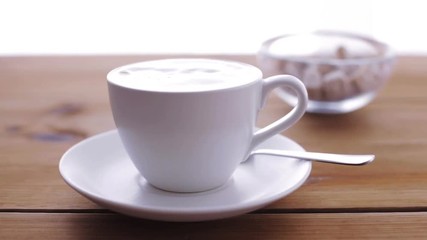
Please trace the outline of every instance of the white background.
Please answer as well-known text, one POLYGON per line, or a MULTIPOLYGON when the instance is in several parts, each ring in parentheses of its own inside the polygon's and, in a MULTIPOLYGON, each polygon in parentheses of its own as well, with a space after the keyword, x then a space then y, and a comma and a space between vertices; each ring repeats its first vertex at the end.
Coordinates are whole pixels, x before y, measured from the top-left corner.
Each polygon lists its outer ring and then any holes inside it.
POLYGON ((326 0, 322 1, 294 0, 166 0, 103 0, 38 0, 34 1, 14 0, 0 0, 0 55, 45 54, 130 54, 153 53, 255 53, 262 41, 273 36, 289 33, 305 32, 319 29, 342 30, 365 34, 386 42, 400 53, 421 54, 427 53, 427 9, 422 0, 397 0, 393 1, 379 0, 326 0))

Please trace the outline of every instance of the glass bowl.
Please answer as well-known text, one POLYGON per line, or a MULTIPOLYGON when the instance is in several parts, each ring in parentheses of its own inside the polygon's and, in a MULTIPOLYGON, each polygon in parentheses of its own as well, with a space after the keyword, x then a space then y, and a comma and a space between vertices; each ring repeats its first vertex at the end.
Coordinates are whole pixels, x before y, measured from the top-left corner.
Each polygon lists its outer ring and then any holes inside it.
MULTIPOLYGON (((372 38, 350 33, 331 31, 318 31, 307 34, 283 35, 268 40, 263 43, 258 53, 258 64, 265 76, 284 74, 289 74, 297 77, 303 81, 307 89, 309 97, 307 112, 333 114, 347 113, 363 107, 372 101, 389 78, 394 63, 395 55, 389 46, 372 38)), ((286 88, 277 89, 278 96, 291 105, 295 105, 297 100, 294 94, 286 88)))

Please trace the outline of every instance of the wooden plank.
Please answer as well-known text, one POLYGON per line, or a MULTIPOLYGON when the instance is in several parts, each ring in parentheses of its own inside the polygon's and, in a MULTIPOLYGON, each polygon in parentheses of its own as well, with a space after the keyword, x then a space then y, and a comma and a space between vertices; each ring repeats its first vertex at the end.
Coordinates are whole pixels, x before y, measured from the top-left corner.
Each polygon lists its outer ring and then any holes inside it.
POLYGON ((329 214, 286 214, 280 215, 258 214, 246 215, 230 219, 209 222, 191 223, 177 223, 157 222, 130 218, 114 214, 92 214, 30 213, 0 213, 0 220, 1 224, 0 239, 133 239, 267 239, 271 240, 278 239, 420 239, 426 239, 427 213, 373 213, 355 214, 351 213, 329 214))
MULTIPOLYGON (((148 59, 162 58, 167 56, 131 56, 127 57, 30 57, 0 58, 0 209, 18 210, 33 209, 94 209, 98 207, 77 194, 64 183, 59 175, 57 167, 60 156, 71 146, 86 137, 114 128, 114 125, 108 103, 105 76, 110 69, 123 64, 148 59)), ((271 211, 321 211, 325 209, 418 209, 427 209, 427 162, 425 158, 427 154, 427 128, 423 127, 427 121, 427 95, 425 91, 427 71, 427 58, 408 57, 399 59, 394 76, 390 83, 372 104, 361 110, 347 115, 331 116, 308 114, 294 127, 284 133, 304 146, 307 150, 352 153, 375 153, 378 159, 372 164, 361 168, 315 164, 310 178, 304 186, 292 195, 268 207, 271 211)), ((259 125, 263 126, 286 113, 290 109, 273 95, 259 117, 259 125)), ((230 58, 251 63, 255 62, 254 56, 210 56, 217 58, 230 58)))

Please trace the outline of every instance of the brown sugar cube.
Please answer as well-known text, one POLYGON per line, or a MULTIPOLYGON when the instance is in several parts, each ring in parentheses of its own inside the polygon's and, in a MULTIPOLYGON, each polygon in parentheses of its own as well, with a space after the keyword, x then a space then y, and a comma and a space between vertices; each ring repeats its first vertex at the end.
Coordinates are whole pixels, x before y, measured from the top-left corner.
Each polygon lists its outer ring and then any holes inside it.
POLYGON ((306 87, 313 88, 320 88, 322 85, 322 76, 319 72, 316 65, 308 65, 303 72, 302 78, 304 83, 305 83, 306 87))
POLYGON ((322 86, 322 76, 319 72, 316 66, 317 65, 308 65, 305 69, 302 74, 303 74, 302 78, 308 92, 309 98, 315 100, 321 100, 323 99, 322 86))
POLYGON ((337 70, 329 73, 324 76, 323 81, 323 88, 325 92, 325 98, 328 100, 341 100, 346 98, 350 95, 352 94, 351 90, 352 89, 346 86, 346 80, 347 76, 341 71, 337 70))
POLYGON ((318 72, 322 75, 325 75, 335 70, 335 67, 333 65, 327 64, 320 64, 316 67, 318 68, 318 72))
POLYGON ((341 59, 345 59, 349 57, 348 54, 348 53, 347 49, 343 46, 340 46, 336 49, 335 56, 336 54, 336 58, 341 59))
POLYGON ((308 96, 310 100, 321 101, 323 101, 325 97, 324 96, 323 90, 320 88, 307 88, 307 90, 308 96))
POLYGON ((353 83, 351 78, 348 76, 346 72, 343 72, 343 78, 342 76, 343 83, 342 88, 343 86, 343 91, 345 94, 347 99, 348 98, 353 97, 359 94, 359 92, 357 88, 354 83, 353 83))
POLYGON ((379 84, 378 78, 375 76, 374 69, 372 69, 372 66, 362 66, 351 76, 351 80, 359 93, 371 91, 376 89, 379 84))

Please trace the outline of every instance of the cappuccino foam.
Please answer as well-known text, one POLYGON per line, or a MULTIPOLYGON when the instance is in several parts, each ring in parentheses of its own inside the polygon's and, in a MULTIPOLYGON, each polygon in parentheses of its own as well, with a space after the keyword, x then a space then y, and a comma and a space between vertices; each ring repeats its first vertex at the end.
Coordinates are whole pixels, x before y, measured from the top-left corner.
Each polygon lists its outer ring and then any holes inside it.
POLYGON ((190 92, 205 91, 232 88, 248 84, 262 78, 262 74, 260 70, 250 65, 236 62, 205 59, 167 59, 163 60, 159 60, 136 63, 120 67, 111 71, 107 77, 110 83, 128 88, 151 91, 174 92, 190 92))

